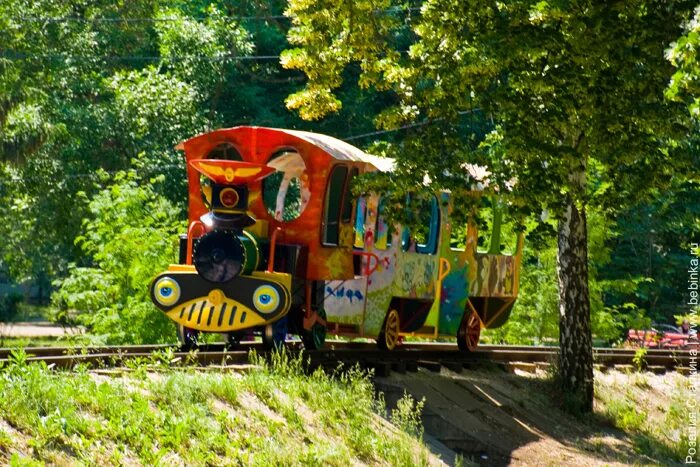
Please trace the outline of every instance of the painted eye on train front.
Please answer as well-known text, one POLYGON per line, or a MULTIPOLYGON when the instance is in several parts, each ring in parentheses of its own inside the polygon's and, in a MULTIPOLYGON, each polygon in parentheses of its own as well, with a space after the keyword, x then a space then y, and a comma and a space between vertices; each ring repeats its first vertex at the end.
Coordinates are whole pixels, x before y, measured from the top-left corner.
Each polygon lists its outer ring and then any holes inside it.
POLYGON ((163 277, 157 281, 154 287, 154 295, 156 299, 161 305, 168 306, 175 304, 180 299, 180 287, 171 277, 163 277))
POLYGON ((253 295, 253 304, 257 310, 263 313, 270 313, 276 310, 279 305, 279 295, 276 289, 269 285, 262 285, 256 289, 253 295))

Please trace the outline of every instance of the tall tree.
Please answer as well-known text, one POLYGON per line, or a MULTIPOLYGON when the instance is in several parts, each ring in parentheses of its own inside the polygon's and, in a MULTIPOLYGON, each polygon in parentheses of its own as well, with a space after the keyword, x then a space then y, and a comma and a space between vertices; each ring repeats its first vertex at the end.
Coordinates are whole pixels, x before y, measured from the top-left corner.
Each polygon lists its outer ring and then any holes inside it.
MULTIPOLYGON (((610 213, 673 179, 688 163, 677 143, 688 133, 687 112, 679 105, 664 100, 663 94, 672 71, 663 51, 681 33, 680 26, 692 10, 694 1, 657 2, 642 0, 619 2, 568 1, 512 2, 425 0, 419 10, 391 0, 338 1, 291 0, 288 12, 294 23, 288 39, 299 47, 285 53, 282 64, 304 71, 308 77, 307 87, 288 98, 288 107, 299 109, 303 118, 316 119, 343 106, 333 91, 342 85, 342 72, 348 64, 358 63, 362 70, 360 85, 394 92, 397 103, 377 117, 378 124, 388 128, 431 122, 441 124, 477 110, 494 121, 495 127, 482 146, 488 147, 495 186, 517 176, 516 193, 533 213, 545 208, 558 219, 558 273, 560 312, 560 382, 572 410, 591 411, 593 399, 593 369, 589 298, 586 206, 593 204, 610 213), (407 48, 396 39, 408 26, 415 36, 407 48)), ((432 152, 434 157, 414 170, 420 177, 428 170, 437 182, 445 171, 454 172, 456 159, 432 152)), ((468 136, 446 131, 440 144, 449 147, 468 146, 468 136)), ((480 154, 463 151, 462 157, 478 158, 480 154)), ((416 154, 404 157, 415 163, 416 154)), ((404 148, 421 148, 413 143, 404 148)))
POLYGON ((684 34, 667 50, 667 57, 678 69, 674 74, 667 92, 668 96, 675 99, 688 101, 690 112, 695 118, 700 120, 700 4, 695 9, 694 17, 686 24, 684 34))

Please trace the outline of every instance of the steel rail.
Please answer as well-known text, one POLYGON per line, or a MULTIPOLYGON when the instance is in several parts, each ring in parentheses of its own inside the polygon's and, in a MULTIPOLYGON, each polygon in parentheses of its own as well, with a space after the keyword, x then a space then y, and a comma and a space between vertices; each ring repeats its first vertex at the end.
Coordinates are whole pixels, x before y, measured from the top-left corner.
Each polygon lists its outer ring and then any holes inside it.
MULTIPOLYGON (((36 356, 50 356, 104 353, 128 354, 133 353, 148 353, 180 348, 177 344, 151 344, 149 345, 90 346, 54 347, 26 347, 22 349, 27 353, 36 356)), ((487 345, 479 345, 478 351, 503 350, 513 352, 525 351, 540 352, 558 352, 559 347, 549 346, 487 345)), ((453 343, 425 342, 407 342, 396 349, 410 349, 444 351, 458 351, 458 346, 453 343)), ((358 349, 375 348, 374 342, 358 342, 335 340, 328 340, 325 347, 331 349, 339 348, 348 349, 358 349)), ((635 355, 639 349, 631 348, 593 348, 594 355, 635 355)), ((689 355, 689 351, 680 349, 647 349, 646 356, 663 355, 689 355)), ((200 344, 200 350, 213 351, 223 351, 226 345, 222 343, 200 344)), ((261 342, 245 341, 240 344, 241 348, 263 350, 261 342)), ((0 360, 7 359, 16 348, 0 348, 0 360)), ((288 345, 294 346, 298 341, 287 341, 288 345)))
MULTIPOLYGON (((330 340, 324 349, 306 352, 313 366, 334 367, 340 362, 351 364, 355 362, 367 367, 374 367, 407 363, 414 366, 419 363, 436 367, 443 365, 454 368, 475 363, 492 362, 503 364, 517 362, 543 364, 555 363, 559 351, 557 347, 540 347, 485 345, 479 347, 476 352, 466 353, 460 352, 455 344, 445 343, 407 343, 390 352, 377 349, 373 342, 354 342, 330 340)), ((175 345, 165 345, 98 346, 79 348, 44 347, 24 348, 24 357, 12 356, 12 349, 0 348, 0 362, 6 363, 14 359, 22 358, 29 362, 42 361, 55 367, 70 368, 79 364, 87 364, 94 367, 123 366, 128 360, 139 360, 156 364, 198 364, 203 365, 220 364, 224 365, 248 363, 250 352, 266 353, 260 342, 243 342, 232 350, 227 350, 223 344, 204 344, 195 352, 183 352, 175 345)), ((689 366, 692 358, 690 351, 650 349, 638 362, 643 366, 670 369, 689 366)), ((594 348, 594 362, 603 366, 634 365, 635 349, 594 348)), ((299 341, 289 341, 286 346, 295 354, 301 347, 299 341)))

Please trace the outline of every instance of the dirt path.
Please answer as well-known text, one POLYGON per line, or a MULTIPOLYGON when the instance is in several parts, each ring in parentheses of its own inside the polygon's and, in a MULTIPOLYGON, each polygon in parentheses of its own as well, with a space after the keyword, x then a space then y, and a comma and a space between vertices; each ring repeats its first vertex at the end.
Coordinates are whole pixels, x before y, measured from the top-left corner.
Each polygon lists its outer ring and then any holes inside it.
POLYGON ((58 326, 53 323, 47 322, 17 322, 15 323, 0 323, 0 335, 6 337, 31 338, 42 338, 61 337, 69 335, 84 334, 84 329, 80 327, 68 327, 58 326))

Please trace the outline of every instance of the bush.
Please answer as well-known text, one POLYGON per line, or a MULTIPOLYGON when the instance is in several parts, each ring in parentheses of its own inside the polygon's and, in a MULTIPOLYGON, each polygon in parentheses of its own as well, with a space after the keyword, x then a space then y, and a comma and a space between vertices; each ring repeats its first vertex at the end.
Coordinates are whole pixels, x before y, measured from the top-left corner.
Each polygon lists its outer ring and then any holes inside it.
POLYGON ((15 292, 11 292, 5 296, 0 296, 0 321, 5 322, 9 322, 14 320, 17 315, 19 311, 19 305, 23 299, 23 295, 19 293, 15 292))
POLYGON ((75 240, 93 263, 86 267, 71 266, 69 276, 56 284, 58 288, 52 297, 52 302, 62 315, 76 314, 78 323, 85 325, 104 343, 152 343, 172 341, 175 335, 171 322, 151 303, 148 287, 153 277, 176 259, 177 233, 184 229, 184 223, 179 220, 181 211, 165 199, 157 195, 152 185, 162 180, 154 179, 151 185, 138 185, 134 172, 116 175, 114 184, 98 193, 89 203, 89 217, 83 220, 84 235, 75 240))

